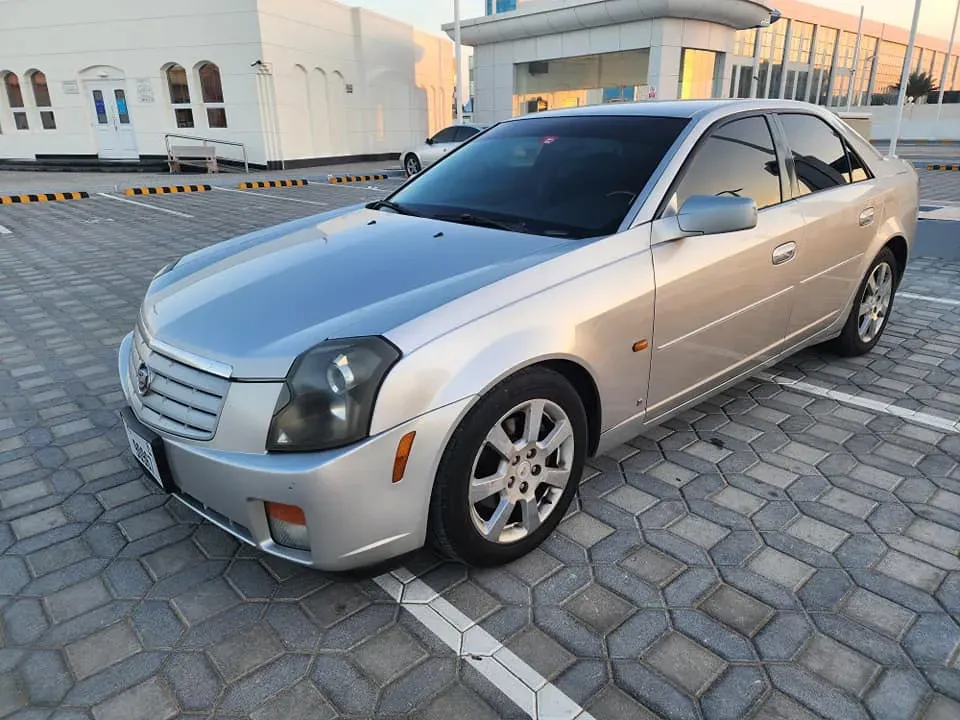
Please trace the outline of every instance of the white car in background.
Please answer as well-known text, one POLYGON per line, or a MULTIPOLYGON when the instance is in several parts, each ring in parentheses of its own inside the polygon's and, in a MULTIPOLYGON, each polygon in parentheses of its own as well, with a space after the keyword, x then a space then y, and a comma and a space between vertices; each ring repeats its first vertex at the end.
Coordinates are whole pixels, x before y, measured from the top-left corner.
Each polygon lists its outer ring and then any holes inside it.
POLYGON ((463 124, 448 127, 440 131, 433 136, 426 139, 424 143, 403 152, 401 158, 405 172, 408 176, 412 176, 435 163, 448 153, 489 126, 476 124, 463 124))

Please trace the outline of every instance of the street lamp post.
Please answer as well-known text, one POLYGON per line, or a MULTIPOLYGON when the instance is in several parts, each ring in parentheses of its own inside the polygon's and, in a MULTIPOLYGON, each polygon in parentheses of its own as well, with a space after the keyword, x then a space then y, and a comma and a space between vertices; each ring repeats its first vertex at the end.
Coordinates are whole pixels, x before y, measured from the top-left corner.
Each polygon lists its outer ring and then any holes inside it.
POLYGON ((847 102, 847 110, 851 110, 851 105, 854 89, 854 82, 858 68, 859 59, 863 34, 864 6, 861 5, 856 42, 854 52, 851 75, 848 87, 847 102))
POLYGON ((902 72, 898 100, 896 122, 888 153, 891 158, 895 156, 902 123, 907 87, 915 44, 922 0, 915 0, 915 4, 908 46, 902 72))
POLYGON ((938 98, 938 106, 937 119, 939 120, 941 114, 947 77, 952 55, 958 20, 960 17, 960 0, 958 0, 956 7, 954 19, 948 46, 948 51, 945 60, 940 80, 940 84, 938 98))
POLYGON ((455 52, 456 74, 456 87, 455 91, 456 105, 456 124, 462 124, 463 104, 462 87, 462 54, 460 0, 454 0, 455 24, 455 52))

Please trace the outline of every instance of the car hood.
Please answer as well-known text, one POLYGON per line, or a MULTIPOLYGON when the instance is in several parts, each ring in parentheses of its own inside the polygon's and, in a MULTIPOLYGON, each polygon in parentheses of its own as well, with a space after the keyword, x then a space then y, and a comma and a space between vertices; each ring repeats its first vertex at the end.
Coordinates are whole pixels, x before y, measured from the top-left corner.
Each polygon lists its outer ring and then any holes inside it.
POLYGON ((152 282, 141 309, 141 322, 150 336, 173 347, 233 366, 233 377, 247 379, 282 378, 298 355, 325 339, 379 335, 461 296, 576 247, 576 242, 469 226, 357 207, 291 222, 214 245, 187 256, 152 282))

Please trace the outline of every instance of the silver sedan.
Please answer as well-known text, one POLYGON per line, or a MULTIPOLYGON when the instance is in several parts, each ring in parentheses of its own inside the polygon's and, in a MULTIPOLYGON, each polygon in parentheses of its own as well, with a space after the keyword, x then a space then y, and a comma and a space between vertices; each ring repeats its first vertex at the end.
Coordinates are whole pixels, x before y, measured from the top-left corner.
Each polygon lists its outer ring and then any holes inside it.
POLYGON ((460 145, 478 134, 488 126, 473 124, 462 124, 445 128, 426 140, 420 145, 407 149, 401 153, 401 162, 407 175, 412 176, 431 166, 460 145))
POLYGON ((472 565, 492 565, 517 559, 551 534, 576 494, 586 458, 604 452, 805 346, 828 341, 843 356, 868 353, 883 333, 915 237, 919 179, 909 163, 885 158, 826 109, 785 101, 706 101, 607 106, 538 114, 503 122, 485 131, 381 201, 299 220, 205 248, 162 269, 149 286, 134 330, 119 348, 119 375, 129 406, 122 413, 131 449, 157 485, 221 528, 268 553, 322 569, 339 570, 374 563, 420 548, 425 542, 472 565))

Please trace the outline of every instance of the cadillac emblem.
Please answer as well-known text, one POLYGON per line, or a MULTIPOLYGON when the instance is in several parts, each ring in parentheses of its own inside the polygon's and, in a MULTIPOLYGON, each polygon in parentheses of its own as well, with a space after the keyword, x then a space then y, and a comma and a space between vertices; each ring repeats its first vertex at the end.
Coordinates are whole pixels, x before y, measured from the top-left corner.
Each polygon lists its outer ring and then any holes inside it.
POLYGON ((141 363, 137 371, 136 382, 136 388, 139 395, 143 396, 149 393, 151 384, 153 377, 152 373, 146 363, 141 363))

